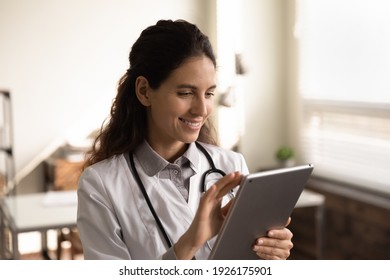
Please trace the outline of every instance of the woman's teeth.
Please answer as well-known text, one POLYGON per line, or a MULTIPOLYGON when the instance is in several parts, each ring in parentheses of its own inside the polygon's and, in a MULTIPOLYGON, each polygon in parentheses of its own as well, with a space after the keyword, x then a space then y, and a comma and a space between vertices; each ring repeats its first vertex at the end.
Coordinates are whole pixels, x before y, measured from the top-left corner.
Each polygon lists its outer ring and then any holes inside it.
POLYGON ((191 122, 181 118, 178 118, 187 125, 193 127, 199 127, 201 124, 201 122, 191 122))

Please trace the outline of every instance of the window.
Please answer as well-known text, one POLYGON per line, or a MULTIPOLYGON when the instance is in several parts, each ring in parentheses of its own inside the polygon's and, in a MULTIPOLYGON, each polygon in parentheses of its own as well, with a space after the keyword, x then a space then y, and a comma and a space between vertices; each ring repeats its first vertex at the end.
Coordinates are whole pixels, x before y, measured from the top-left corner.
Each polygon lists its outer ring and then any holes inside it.
POLYGON ((313 163, 316 167, 316 175, 390 194, 390 16, 390 2, 386 0, 298 0, 297 5, 296 33, 298 41, 298 88, 303 109, 300 135, 304 161, 313 163))

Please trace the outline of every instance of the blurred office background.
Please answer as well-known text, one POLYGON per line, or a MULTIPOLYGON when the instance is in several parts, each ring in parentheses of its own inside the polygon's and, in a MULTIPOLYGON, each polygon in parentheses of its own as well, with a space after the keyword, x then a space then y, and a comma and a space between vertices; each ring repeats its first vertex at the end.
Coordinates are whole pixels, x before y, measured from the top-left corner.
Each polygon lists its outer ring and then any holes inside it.
MULTIPOLYGON (((281 167, 277 153, 282 147, 293 150, 293 164, 313 163, 316 169, 306 188, 324 196, 321 225, 318 224, 319 209, 307 207, 294 210, 291 228, 294 233, 294 248, 292 258, 314 259, 319 257, 326 259, 390 259, 390 106, 390 17, 390 3, 385 0, 167 0, 161 1, 109 0, 0 0, 0 90, 9 93, 11 101, 13 175, 9 189, 3 186, 3 191, 21 195, 48 191, 74 182, 73 174, 77 174, 83 151, 90 145, 90 137, 108 115, 118 80, 128 67, 128 56, 131 46, 143 29, 161 19, 185 19, 198 25, 211 38, 218 60, 218 92, 214 116, 221 146, 241 152, 246 159, 251 172, 281 167), (321 237, 321 249, 317 246, 321 237)), ((2 140, 10 128, 0 130, 2 140)), ((5 170, 4 162, 0 167, 5 170)))

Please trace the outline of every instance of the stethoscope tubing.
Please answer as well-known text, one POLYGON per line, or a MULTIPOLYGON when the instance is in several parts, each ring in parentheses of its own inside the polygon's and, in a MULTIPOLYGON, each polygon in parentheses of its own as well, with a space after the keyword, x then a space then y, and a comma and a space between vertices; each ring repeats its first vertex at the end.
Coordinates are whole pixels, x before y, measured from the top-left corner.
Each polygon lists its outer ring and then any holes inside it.
MULTIPOLYGON (((164 228, 164 227, 155 210, 143 183, 142 182, 135 166, 133 154, 129 152, 129 160, 130 164, 129 166, 142 193, 153 216, 156 222, 158 227, 164 238, 168 248, 172 247, 172 242, 164 228)), ((201 187, 202 185, 202 192, 206 192, 206 177, 212 173, 217 173, 225 177, 226 173, 221 170, 216 168, 213 160, 210 155, 202 145, 197 142, 195 142, 198 149, 202 151, 202 152, 206 157, 208 161, 212 168, 202 174, 201 187)))
POLYGON ((153 206, 144 186, 135 167, 134 158, 132 154, 129 154, 130 165, 138 185, 144 197, 153 216, 169 248, 172 247, 172 243, 163 226, 161 221, 158 216, 153 206))

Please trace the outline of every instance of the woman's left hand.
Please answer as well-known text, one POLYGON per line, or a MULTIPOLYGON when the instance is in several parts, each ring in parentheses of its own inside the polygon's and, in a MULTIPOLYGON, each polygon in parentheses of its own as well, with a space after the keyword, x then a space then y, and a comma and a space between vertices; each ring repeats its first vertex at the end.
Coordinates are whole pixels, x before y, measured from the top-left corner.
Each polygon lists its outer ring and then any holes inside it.
MULTIPOLYGON (((293 235, 291 231, 286 228, 281 229, 276 229, 270 230, 267 234, 267 236, 258 238, 252 248, 260 258, 267 260, 283 260, 287 259, 290 255, 290 251, 293 247, 292 239, 293 235)), ((290 217, 287 223, 286 226, 287 227, 291 220, 290 217)))

